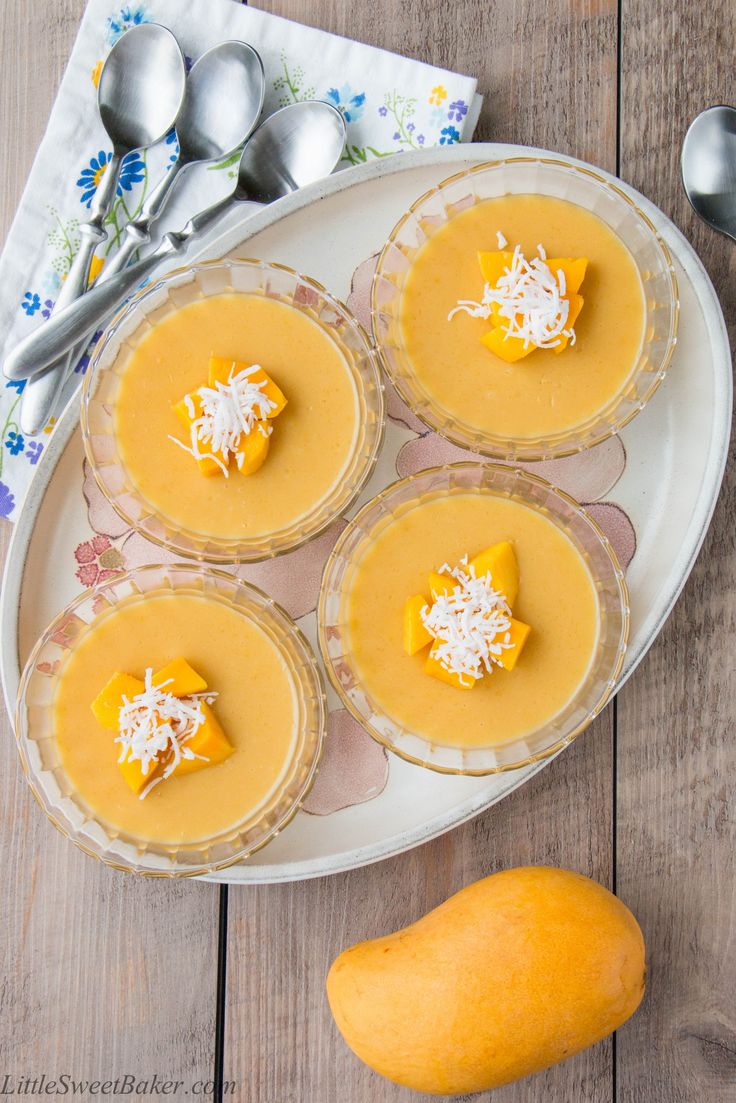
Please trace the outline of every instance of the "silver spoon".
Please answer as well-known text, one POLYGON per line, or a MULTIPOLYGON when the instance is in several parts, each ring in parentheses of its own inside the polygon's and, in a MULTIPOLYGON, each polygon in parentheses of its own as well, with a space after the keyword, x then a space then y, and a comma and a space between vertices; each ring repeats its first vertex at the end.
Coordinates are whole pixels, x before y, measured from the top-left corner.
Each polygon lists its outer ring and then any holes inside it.
POLYGON ((682 179, 687 196, 695 212, 713 228, 736 240, 736 109, 728 106, 714 106, 700 113, 691 124, 684 139, 681 158, 682 179))
MULTIPOLYGON (((127 224, 123 240, 117 253, 104 267, 96 283, 101 284, 126 267, 136 250, 149 242, 151 227, 161 214, 177 180, 194 164, 222 159, 234 153, 248 138, 256 124, 262 108, 265 91, 265 80, 262 62, 255 50, 244 42, 233 40, 214 46, 197 60, 187 78, 183 104, 175 124, 179 150, 177 158, 147 198, 138 217, 127 224)), ((82 354, 84 347, 79 347, 64 361, 52 365, 29 382, 21 402, 20 423, 23 433, 34 435, 43 429, 72 366, 82 354)))
POLYGON ((80 246, 58 296, 54 309, 59 312, 86 290, 91 260, 96 248, 107 236, 104 220, 114 198, 123 159, 128 153, 159 141, 173 125, 182 103, 186 76, 183 57, 174 36, 164 27, 150 23, 132 27, 116 43, 103 66, 98 87, 98 106, 103 125, 113 146, 113 153, 91 202, 89 220, 79 227, 80 246))
POLYGON ((212 227, 241 202, 252 200, 267 203, 328 175, 341 159, 345 138, 345 122, 337 109, 322 101, 301 101, 281 109, 266 119, 256 130, 245 146, 239 166, 237 183, 232 194, 190 219, 181 231, 167 233, 153 253, 89 292, 48 321, 15 348, 5 362, 4 371, 8 379, 28 378, 67 351, 108 317, 124 297, 132 291, 166 259, 184 252, 193 238, 212 227))

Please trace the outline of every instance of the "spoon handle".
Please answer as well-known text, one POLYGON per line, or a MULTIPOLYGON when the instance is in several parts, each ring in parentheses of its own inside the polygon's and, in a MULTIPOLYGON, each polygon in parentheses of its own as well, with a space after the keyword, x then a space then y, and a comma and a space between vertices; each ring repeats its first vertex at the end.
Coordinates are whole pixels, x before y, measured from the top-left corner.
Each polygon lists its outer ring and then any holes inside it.
POLYGON ((107 238, 107 233, 103 227, 105 218, 115 195, 122 159, 120 154, 114 153, 101 178, 90 205, 90 219, 79 226, 80 246, 71 264, 70 269, 60 289, 53 311, 60 311, 86 291, 92 257, 98 245, 107 238))
POLYGON ((122 241, 117 252, 101 271, 96 284, 104 283, 113 276, 127 267, 135 252, 150 242, 152 226, 162 213, 181 171, 185 167, 179 157, 170 166, 149 195, 136 219, 127 223, 122 241))
MULTIPOLYGON (((97 247, 107 236, 104 226, 104 221, 114 198, 122 161, 121 154, 114 153, 104 172, 90 205, 90 219, 79 227, 80 244, 57 298, 51 313, 61 312, 84 293, 88 285, 91 261, 97 247)), ((71 364, 66 362, 53 364, 36 380, 31 380, 25 390, 22 398, 19 418, 21 430, 28 435, 33 435, 43 429, 71 364)))
POLYGON ((4 371, 9 378, 20 379, 34 375, 69 351, 114 310, 125 296, 137 287, 170 253, 174 251, 166 238, 154 253, 112 277, 103 284, 94 287, 83 296, 56 314, 15 348, 6 361, 4 371))
MULTIPOLYGON (((20 424, 22 432, 32 437, 43 429, 52 413, 65 382, 84 351, 86 340, 75 347, 67 356, 64 362, 58 361, 30 380, 23 394, 20 411, 20 424)), ((179 172, 184 166, 178 157, 149 195, 138 217, 126 225, 123 241, 113 258, 106 263, 96 281, 96 286, 105 283, 121 271, 127 268, 132 257, 138 249, 150 241, 150 228, 163 211, 179 172)))
POLYGON ((13 349, 4 364, 4 374, 11 379, 24 379, 36 374, 67 352, 102 323, 117 307, 122 299, 133 290, 169 256, 183 252, 193 238, 219 221, 219 219, 239 201, 229 196, 192 218, 180 232, 166 234, 157 249, 147 257, 90 289, 86 294, 56 314, 13 349))
MULTIPOLYGON (((43 429, 52 413, 65 382, 84 351, 86 340, 75 347, 64 361, 58 361, 29 381, 22 398, 20 413, 20 424, 22 432, 32 437, 43 429)), ((150 241, 150 228, 163 211, 179 172, 184 166, 178 157, 149 195, 137 219, 127 223, 123 240, 116 254, 103 268, 96 282, 97 286, 107 282, 119 272, 127 268, 132 257, 137 250, 150 241)))

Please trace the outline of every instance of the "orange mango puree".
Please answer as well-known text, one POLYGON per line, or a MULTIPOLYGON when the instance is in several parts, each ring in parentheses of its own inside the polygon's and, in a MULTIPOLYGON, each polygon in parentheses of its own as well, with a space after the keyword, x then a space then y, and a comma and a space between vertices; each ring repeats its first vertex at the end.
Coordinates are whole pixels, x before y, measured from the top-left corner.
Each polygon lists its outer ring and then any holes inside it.
POLYGON ((511 195, 482 202, 454 216, 431 236, 413 260, 401 297, 400 316, 402 340, 417 379, 449 414, 487 432, 518 439, 570 431, 599 412, 625 385, 636 364, 643 337, 644 309, 642 286, 633 258, 620 240, 597 216, 567 201, 535 195, 511 195), (506 362, 493 351, 493 321, 458 313, 448 322, 448 315, 460 299, 481 301, 484 285, 477 254, 496 251, 498 230, 507 238, 509 252, 518 244, 527 258, 534 257, 541 242, 548 257, 589 259, 581 289, 584 305, 573 321, 577 340, 558 353, 539 348, 515 363, 506 362))
POLYGON ((598 633, 598 605, 592 578, 584 560, 564 533, 543 516, 524 504, 485 492, 462 492, 414 503, 378 531, 356 553, 344 598, 350 648, 358 677, 383 712, 395 722, 435 743, 460 747, 496 746, 518 739, 552 719, 571 700, 586 674, 596 648, 598 633), (407 596, 426 592, 428 571, 445 563, 456 564, 465 555, 499 541, 512 541, 519 567, 519 589, 513 605, 514 618, 533 628, 524 642, 523 653, 511 670, 496 669, 476 682, 471 692, 461 692, 453 685, 425 673, 426 651, 419 649, 411 656, 404 651, 405 608, 407 596))
POLYGON ((191 843, 234 826, 268 800, 290 762, 295 748, 297 713, 294 681, 275 643, 253 619, 215 599, 192 595, 154 593, 121 604, 96 620, 74 646, 61 673, 54 707, 56 736, 62 764, 82 800, 109 826, 153 842, 191 843), (143 801, 133 792, 117 762, 120 749, 114 732, 102 726, 90 707, 114 674, 123 671, 141 680, 148 666, 158 672, 174 658, 183 655, 217 695, 212 709, 233 750, 224 760, 195 771, 178 771, 154 787, 143 801))

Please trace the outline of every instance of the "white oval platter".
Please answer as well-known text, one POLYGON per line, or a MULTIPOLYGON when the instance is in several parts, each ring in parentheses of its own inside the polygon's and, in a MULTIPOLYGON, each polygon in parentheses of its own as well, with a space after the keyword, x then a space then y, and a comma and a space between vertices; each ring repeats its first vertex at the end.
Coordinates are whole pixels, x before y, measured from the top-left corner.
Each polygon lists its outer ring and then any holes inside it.
MULTIPOLYGON (((722 480, 730 429, 732 381, 730 348, 719 303, 701 262, 683 236, 661 212, 631 188, 626 189, 657 226, 673 255, 680 288, 680 337, 667 378, 645 411, 616 439, 570 461, 532 466, 591 506, 626 560, 636 548, 627 572, 632 608, 632 633, 621 685, 645 654, 675 603, 703 541, 722 480)), ((374 862, 412 848, 466 821, 523 784, 547 763, 487 778, 445 777, 413 766, 386 753, 347 724, 334 694, 330 702, 335 722, 309 812, 301 812, 283 833, 256 856, 209 879, 231 883, 273 883, 327 875, 374 862)), ((447 176, 479 162, 517 155, 551 155, 546 151, 496 144, 471 144, 398 155, 341 172, 267 208, 248 208, 198 247, 195 259, 254 256, 286 263, 314 277, 345 301, 355 274, 353 303, 363 317, 369 264, 403 211, 423 192, 447 176)), ((76 573, 100 569, 88 503, 82 493, 82 450, 78 424, 78 400, 72 399, 47 443, 28 497, 20 511, 9 551, 0 605, 1 669, 5 699, 12 716, 21 664, 49 620, 83 587, 76 573)), ((402 473, 457 457, 433 434, 404 418, 397 402, 388 404, 392 416, 383 455, 362 501, 402 473)), ((113 534, 102 561, 128 564, 129 534, 113 534)), ((297 609, 300 625, 315 643, 314 613, 297 609)), ((276 572, 274 595, 282 601, 283 573, 276 572)), ((268 589, 269 574, 252 578, 268 589)))

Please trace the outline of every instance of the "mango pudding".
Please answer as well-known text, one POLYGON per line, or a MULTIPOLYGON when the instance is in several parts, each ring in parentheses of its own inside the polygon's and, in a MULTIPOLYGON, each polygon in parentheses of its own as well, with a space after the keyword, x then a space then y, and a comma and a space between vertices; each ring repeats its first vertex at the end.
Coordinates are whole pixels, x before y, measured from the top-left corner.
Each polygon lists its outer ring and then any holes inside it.
POLYGON ((295 685, 279 650, 253 619, 209 599, 180 594, 154 596, 122 605, 93 625, 74 647, 61 673, 55 702, 56 736, 63 765, 75 788, 101 820, 136 837, 161 842, 191 843, 232 828, 272 796, 288 768, 295 750, 297 718, 295 685), (178 686, 171 676, 172 667, 190 679, 178 686), (188 660, 171 655, 171 640, 188 660))
MULTIPOLYGON (((308 315, 291 306, 259 296, 227 294, 190 303, 153 327, 133 349, 123 374, 115 412, 116 433, 124 468, 144 498, 175 524, 200 533, 225 539, 256 537, 291 526, 327 497, 340 479, 355 447, 358 404, 355 386, 342 349, 308 315), (234 451, 243 457, 259 445, 269 446, 268 463, 243 466, 235 461, 226 469, 229 477, 201 477, 221 470, 204 440, 200 451, 213 467, 199 471, 185 451, 191 447, 191 424, 182 432, 182 402, 186 412, 186 395, 196 395, 208 374, 208 390, 228 397, 225 390, 216 391, 218 364, 237 365, 236 376, 253 369, 264 373, 290 401, 279 417, 278 432, 270 443, 265 415, 234 451)), ((252 406, 232 403, 234 416, 246 417, 252 406)))
POLYGON ((535 459, 575 452, 608 436, 639 411, 660 380, 673 347, 677 313, 676 289, 667 252, 646 219, 618 188, 594 174, 560 163, 509 159, 457 175, 422 197, 398 223, 380 257, 373 287, 373 327, 390 375, 402 397, 425 422, 461 446, 504 458, 535 459))
POLYGON ((644 311, 642 287, 633 259, 615 234, 592 213, 561 199, 516 195, 486 200, 454 216, 420 248, 406 281, 401 308, 401 331, 406 353, 419 380, 452 416, 474 424, 482 432, 526 438, 569 432, 598 413, 623 388, 634 369, 642 343, 644 311), (584 280, 584 296, 577 294, 584 280))
POLYGON ((83 403, 83 428, 87 453, 98 481, 115 508, 145 535, 183 554, 223 561, 264 558, 298 545, 318 533, 349 505, 372 468, 381 438, 383 411, 378 365, 363 332, 345 309, 316 285, 285 268, 254 262, 229 262, 173 275, 163 282, 169 298, 161 308, 159 288, 146 291, 130 303, 118 326, 109 331, 95 360, 83 403))
POLYGON ((319 640, 333 682, 351 709, 377 738, 414 761, 437 766, 501 765, 514 748, 523 757, 589 720, 587 700, 596 708, 608 694, 623 653, 625 594, 621 573, 599 533, 578 505, 543 481, 511 469, 460 463, 430 470, 397 483, 364 508, 342 536, 325 571, 319 640))
POLYGON ((260 591, 234 577, 198 566, 176 565, 142 567, 81 595, 51 624, 26 663, 19 695, 17 733, 21 759, 36 795, 52 821, 87 851, 129 870, 167 874, 206 872, 247 856, 270 839, 291 819, 313 781, 324 735, 325 701, 313 652, 287 615, 260 591))

